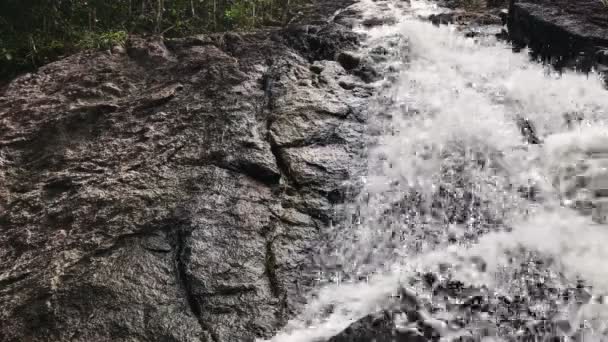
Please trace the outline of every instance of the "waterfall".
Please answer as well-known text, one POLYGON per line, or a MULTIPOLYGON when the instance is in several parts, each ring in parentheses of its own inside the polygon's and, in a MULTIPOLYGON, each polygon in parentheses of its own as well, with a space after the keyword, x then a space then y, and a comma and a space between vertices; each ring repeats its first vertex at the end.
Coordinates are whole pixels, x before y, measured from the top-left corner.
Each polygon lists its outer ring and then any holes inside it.
MULTIPOLYGON (((594 294, 608 293, 608 247, 608 228, 594 220, 592 214, 573 205, 585 194, 575 183, 577 175, 594 178, 607 170, 601 153, 608 153, 608 97, 599 77, 567 71, 560 74, 532 60, 525 52, 513 53, 509 45, 492 37, 466 38, 452 26, 436 27, 418 17, 439 10, 428 2, 412 0, 410 6, 398 7, 399 2, 365 0, 354 5, 368 17, 394 13, 398 23, 369 29, 360 28, 367 36, 364 48, 369 50, 388 45, 392 58, 383 63, 395 72, 380 85, 376 100, 371 103, 369 166, 362 193, 353 207, 356 219, 336 228, 335 247, 326 257, 342 267, 343 273, 356 281, 325 286, 312 296, 301 314, 295 317, 271 342, 312 342, 335 335, 354 321, 387 305, 397 287, 425 270, 435 270, 442 264, 452 265, 452 276, 470 284, 488 287, 497 293, 509 293, 518 277, 504 268, 515 253, 531 253, 546 264, 559 282, 574 283, 580 278, 593 287, 594 294), (472 261, 481 259, 486 264, 482 270, 472 261), (581 119, 574 122, 566 120, 573 115, 581 119)), ((569 316, 575 323, 586 317, 608 317, 606 309, 569 316)))

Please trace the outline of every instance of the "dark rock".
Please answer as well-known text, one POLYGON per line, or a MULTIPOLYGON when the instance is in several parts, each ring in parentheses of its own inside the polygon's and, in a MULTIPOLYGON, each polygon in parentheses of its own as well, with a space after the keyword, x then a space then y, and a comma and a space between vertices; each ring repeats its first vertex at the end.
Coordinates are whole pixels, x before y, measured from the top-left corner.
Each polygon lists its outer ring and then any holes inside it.
POLYGON ((317 74, 321 74, 322 70, 323 72, 323 67, 321 65, 317 64, 313 64, 310 68, 311 71, 317 74))
POLYGON ((361 19, 362 19, 360 14, 357 10, 350 8, 351 9, 346 9, 337 14, 334 20, 337 24, 343 25, 347 27, 351 27, 353 26, 355 22, 357 22, 361 19))
POLYGON ((353 324, 337 335, 329 339, 327 342, 367 342, 371 341, 382 342, 424 342, 429 341, 420 332, 412 331, 404 331, 396 328, 394 317, 395 314, 385 311, 379 313, 366 316, 353 324))
POLYGON ((501 24, 504 26, 505 25, 507 25, 508 19, 508 10, 504 9, 501 9, 498 14, 501 20, 501 24))
POLYGON ((366 83, 371 83, 376 81, 381 78, 381 74, 376 70, 376 68, 371 65, 367 63, 358 68, 352 73, 357 76, 363 81, 366 83))
POLYGON ((571 113, 566 113, 563 115, 566 126, 570 129, 572 129, 578 125, 580 125, 584 119, 584 117, 582 113, 578 113, 575 112, 571 113))
POLYGON ((541 144, 542 142, 537 133, 534 125, 529 119, 520 116, 516 120, 517 125, 522 135, 528 144, 541 144))
POLYGON ((455 19, 454 18, 456 14, 456 12, 447 12, 445 13, 433 14, 428 17, 428 20, 432 22, 434 25, 438 26, 442 24, 453 24, 455 19))
POLYGON ((450 24, 456 24, 466 26, 466 27, 477 28, 481 26, 496 25, 501 25, 502 22, 499 16, 492 11, 484 11, 480 12, 457 10, 437 14, 433 14, 428 17, 428 20, 432 22, 435 26, 450 24))
POLYGON ((452 297, 456 297, 458 296, 464 291, 465 287, 464 283, 463 283, 459 281, 454 281, 450 280, 450 281, 441 284, 435 287, 434 292, 433 290, 434 295, 442 295, 444 294, 452 297))
POLYGON ((488 7, 495 8, 501 8, 507 6, 509 2, 509 0, 487 0, 486 2, 488 7))
POLYGON ((557 68, 572 67, 588 72, 592 67, 598 65, 597 52, 608 47, 608 12, 601 1, 589 0, 583 0, 575 2, 564 0, 512 0, 509 8, 508 23, 509 34, 512 41, 519 47, 527 46, 531 49, 534 56, 552 64, 557 68))
POLYGON ((473 8, 475 3, 482 4, 484 5, 477 7, 493 8, 497 8, 504 7, 508 4, 508 0, 484 0, 480 1, 462 0, 439 0, 440 5, 447 8, 454 9, 461 8, 459 9, 465 8, 471 10, 480 8, 473 8))
POLYGON ((540 191, 537 186, 531 185, 527 186, 520 186, 517 190, 518 192, 522 197, 531 201, 535 201, 538 199, 538 195, 540 191))
POLYGON ((438 279, 437 275, 433 273, 428 272, 423 275, 423 280, 424 280, 426 285, 430 287, 434 286, 437 283, 438 279))
POLYGON ((309 25, 291 26, 284 30, 279 35, 275 35, 274 39, 280 41, 296 50, 304 56, 311 62, 318 60, 334 60, 340 51, 352 49, 358 46, 361 37, 344 26, 332 23, 321 26, 309 25))
POLYGON ((498 40, 503 41, 508 41, 509 37, 508 31, 504 29, 501 29, 500 32, 496 33, 495 36, 498 40))
POLYGON ((343 52, 338 55, 337 60, 346 70, 351 70, 355 69, 359 67, 361 63, 361 57, 353 53, 347 52, 343 52))
POLYGON ((157 37, 143 38, 133 37, 128 41, 127 48, 127 54, 135 60, 142 63, 146 63, 152 65, 169 62, 175 60, 161 38, 157 37))
POLYGON ((361 342, 375 340, 379 342, 382 341, 394 341, 394 323, 389 312, 383 312, 378 315, 369 315, 354 323, 342 332, 339 334, 329 339, 328 342, 361 342))
MULTIPOLYGON (((331 206, 346 197, 344 181, 365 165, 359 160, 363 143, 365 101, 356 93, 360 83, 334 60, 339 51, 356 48, 359 36, 334 23, 246 33, 214 34, 178 39, 130 37, 126 53, 83 52, 40 68, 39 72, 19 77, 3 88, 0 97, 0 317, 0 341, 81 341, 144 340, 237 342, 269 337, 295 312, 313 283, 313 261, 309 254, 330 221, 337 222, 331 206), (339 83, 352 82, 356 87, 343 87, 339 83)), ((326 6, 344 5, 344 1, 333 1, 326 6)))
POLYGON ((364 20, 360 23, 364 26, 368 28, 385 25, 392 25, 396 23, 397 22, 396 18, 391 16, 392 17, 374 17, 367 19, 364 20))

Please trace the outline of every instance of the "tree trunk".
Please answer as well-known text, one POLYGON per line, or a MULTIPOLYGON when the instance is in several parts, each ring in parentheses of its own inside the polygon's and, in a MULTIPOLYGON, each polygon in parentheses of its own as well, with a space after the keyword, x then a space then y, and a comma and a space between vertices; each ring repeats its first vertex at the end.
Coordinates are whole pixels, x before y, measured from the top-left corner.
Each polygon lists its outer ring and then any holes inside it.
POLYGON ((94 6, 93 11, 93 18, 92 22, 93 26, 93 29, 96 29, 97 17, 96 9, 94 6))
POLYGON ((163 0, 157 0, 157 9, 156 26, 156 30, 155 28, 156 33, 160 33, 161 31, 162 22, 163 14, 163 0))
POLYGON ((290 0, 285 0, 284 5, 282 16, 282 20, 283 24, 287 24, 288 20, 288 13, 290 6, 290 0))
POLYGON ((213 0, 213 14, 214 30, 217 30, 217 0, 213 0))

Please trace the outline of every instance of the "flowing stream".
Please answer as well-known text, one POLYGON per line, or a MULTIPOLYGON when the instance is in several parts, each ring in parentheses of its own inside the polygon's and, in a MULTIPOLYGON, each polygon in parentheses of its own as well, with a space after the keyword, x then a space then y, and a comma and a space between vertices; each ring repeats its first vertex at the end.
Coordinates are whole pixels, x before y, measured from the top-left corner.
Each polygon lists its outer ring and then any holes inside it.
MULTIPOLYGON (((568 72, 559 75, 542 65, 531 61, 527 53, 513 53, 509 45, 492 37, 466 38, 452 26, 436 27, 418 17, 440 10, 429 3, 415 0, 410 3, 364 0, 354 5, 368 17, 394 15, 399 20, 394 24, 362 30, 367 36, 365 50, 384 48, 390 57, 382 64, 393 73, 378 85, 381 89, 371 107, 369 169, 362 194, 352 208, 354 219, 347 227, 336 227, 336 248, 325 257, 342 268, 342 274, 357 281, 329 283, 311 297, 308 305, 271 342, 310 342, 335 335, 354 321, 387 305, 397 287, 422 270, 435 270, 441 264, 453 265, 453 275, 469 284, 485 285, 497 292, 509 293, 516 279, 503 270, 514 251, 526 251, 550 262, 547 267, 565 283, 583 279, 594 295, 608 293, 608 227, 593 220, 592 213, 574 209, 570 203, 587 194, 574 186, 577 166, 586 165, 579 173, 601 175, 607 165, 601 163, 608 153, 608 95, 598 76, 568 72), (470 261, 480 259, 487 265, 482 270, 470 261), (529 144, 530 135, 543 143, 529 144), (330 305, 333 309, 329 313, 323 309, 330 305)), ((567 317, 571 321, 608 317, 606 309, 596 308, 581 315, 580 311, 567 317)))

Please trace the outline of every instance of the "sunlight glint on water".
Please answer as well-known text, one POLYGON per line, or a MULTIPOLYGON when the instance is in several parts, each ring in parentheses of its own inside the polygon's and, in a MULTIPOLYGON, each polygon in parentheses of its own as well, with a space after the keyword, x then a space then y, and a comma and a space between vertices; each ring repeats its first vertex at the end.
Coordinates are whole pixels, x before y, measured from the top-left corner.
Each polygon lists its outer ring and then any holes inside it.
MULTIPOLYGON (((396 25, 366 30, 370 47, 398 33, 408 38, 409 59, 393 61, 404 65, 396 82, 378 96, 390 98, 392 105, 377 105, 378 117, 390 113, 391 120, 380 119, 374 124, 384 127, 385 133, 376 140, 370 150, 370 168, 361 202, 361 224, 343 230, 336 255, 349 272, 375 273, 367 282, 329 286, 320 290, 301 314, 271 341, 284 342, 310 342, 336 334, 355 320, 383 306, 400 281, 417 269, 432 268, 440 261, 460 262, 458 256, 481 256, 489 265, 487 274, 471 273, 464 266, 461 275, 468 283, 480 282, 494 287, 492 274, 502 263, 506 249, 523 246, 554 258, 564 275, 573 279, 579 276, 591 283, 597 291, 608 292, 608 249, 602 244, 608 241, 608 227, 596 224, 573 210, 561 207, 559 196, 551 182, 559 170, 554 167, 564 161, 558 152, 598 141, 607 141, 608 97, 598 77, 571 73, 557 76, 541 65, 530 62, 526 53, 514 54, 506 44, 490 39, 479 42, 464 37, 446 25, 439 28, 415 18, 437 10, 425 2, 412 0, 412 6, 396 25), (407 235, 410 228, 395 226, 400 220, 380 220, 382 216, 409 191, 416 189, 428 200, 443 180, 439 175, 446 163, 459 163, 477 153, 492 161, 496 167, 482 169, 465 166, 474 182, 472 189, 513 231, 485 234, 474 246, 436 249, 431 245, 416 251, 384 242, 388 230, 402 229, 407 235), (546 148, 525 144, 515 122, 516 117, 525 117, 534 123, 541 139, 547 140, 546 148), (542 204, 525 200, 512 189, 532 182, 539 188, 543 197, 542 204), (584 121, 568 134, 564 114, 584 114, 584 121), (328 303, 334 305, 333 313, 324 318, 318 315, 328 303)), ((369 16, 377 15, 378 3, 367 0, 355 4, 369 16)))

